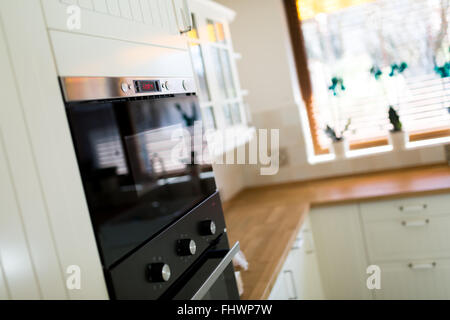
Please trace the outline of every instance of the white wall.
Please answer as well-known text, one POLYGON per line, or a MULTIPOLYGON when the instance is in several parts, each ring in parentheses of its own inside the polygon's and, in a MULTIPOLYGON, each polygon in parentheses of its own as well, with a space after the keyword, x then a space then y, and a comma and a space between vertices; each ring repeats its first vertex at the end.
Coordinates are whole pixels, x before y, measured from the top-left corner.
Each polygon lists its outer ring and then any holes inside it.
POLYGON ((242 87, 249 90, 249 94, 247 98, 255 127, 260 128, 280 128, 280 146, 288 152, 289 164, 281 168, 278 174, 273 176, 260 176, 258 167, 250 166, 245 166, 245 180, 247 186, 276 183, 374 171, 378 170, 445 162, 444 150, 442 146, 436 146, 419 149, 391 152, 312 165, 308 161, 306 147, 308 142, 303 134, 304 130, 300 116, 300 112, 305 112, 304 105, 301 99, 296 78, 286 19, 283 6, 282 0, 216 0, 220 3, 236 11, 237 15, 231 26, 234 47, 236 51, 242 54, 242 59, 238 62, 238 66, 242 87))

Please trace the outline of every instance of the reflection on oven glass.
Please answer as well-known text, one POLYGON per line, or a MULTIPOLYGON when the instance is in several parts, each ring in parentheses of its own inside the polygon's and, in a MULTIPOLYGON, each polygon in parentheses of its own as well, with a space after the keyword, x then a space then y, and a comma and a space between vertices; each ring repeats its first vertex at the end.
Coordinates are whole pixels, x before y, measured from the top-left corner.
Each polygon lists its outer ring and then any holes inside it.
POLYGON ((99 243, 103 261, 107 267, 145 242, 214 193, 216 189, 203 128, 195 125, 202 119, 196 96, 177 96, 129 101, 110 101, 91 103, 72 103, 68 108, 68 113, 87 200, 99 243))

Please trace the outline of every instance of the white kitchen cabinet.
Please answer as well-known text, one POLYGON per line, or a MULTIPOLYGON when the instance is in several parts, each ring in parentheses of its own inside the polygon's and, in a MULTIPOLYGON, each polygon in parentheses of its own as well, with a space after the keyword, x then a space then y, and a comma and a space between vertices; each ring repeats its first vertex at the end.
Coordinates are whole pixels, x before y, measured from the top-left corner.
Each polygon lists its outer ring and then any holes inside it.
POLYGON ((290 254, 287 258, 277 279, 269 297, 269 300, 295 300, 298 298, 297 294, 297 290, 295 280, 293 274, 293 267, 294 267, 292 255, 290 254))
POLYGON ((388 219, 373 221, 364 224, 364 228, 368 251, 369 259, 374 262, 389 261, 403 259, 427 259, 437 257, 450 258, 450 214, 446 216, 420 217, 413 217, 405 218, 395 217, 388 219))
POLYGON ((374 290, 374 295, 376 299, 422 299, 443 299, 447 300, 450 299, 450 259, 439 259, 417 260, 412 259, 397 262, 385 263, 379 264, 382 271, 381 286, 381 290, 374 290))
POLYGON ((358 204, 315 208, 310 213, 322 279, 327 299, 450 299, 450 194, 428 196, 410 197, 392 200, 366 202, 358 204), (366 268, 372 264, 380 267, 381 289, 368 290, 366 282, 370 275, 366 273, 366 268))
POLYGON ((188 8, 184 5, 184 0, 107 0, 41 0, 51 44, 59 76, 148 77, 193 77, 192 67, 185 34, 181 34, 180 30, 188 29, 187 24, 191 24, 190 19, 182 19, 189 16, 188 8), (74 13, 70 9, 70 5, 79 5, 80 11, 79 29, 69 28, 68 23, 74 13))
POLYGON ((324 299, 324 293, 317 260, 317 256, 315 246, 311 229, 309 227, 305 226, 300 233, 292 249, 293 261, 297 266, 293 274, 295 281, 295 285, 297 292, 298 300, 315 300, 324 299))
POLYGON ((41 0, 46 18, 46 22, 49 29, 69 33, 73 33, 90 36, 161 46, 186 50, 187 48, 185 39, 180 33, 180 29, 186 29, 189 21, 183 22, 181 14, 188 16, 182 0, 56 0, 41 0), (79 29, 68 28, 68 21, 74 11, 67 11, 70 5, 77 5, 81 9, 79 29))
POLYGON ((326 299, 372 299, 371 293, 366 286, 366 268, 369 266, 364 245, 364 240, 359 215, 358 204, 313 208, 310 213, 311 222, 317 253, 320 273, 326 299))
POLYGON ((299 233, 296 239, 277 279, 268 300, 303 300, 324 299, 323 290, 318 268, 317 257, 316 258, 314 243, 308 221, 304 226, 299 233))
POLYGON ((13 1, 0 1, 0 65, 4 76, 0 82, 0 93, 4 100, 0 110, 0 298, 23 299, 108 299, 106 285, 84 194, 62 99, 52 52, 40 0, 18 0, 13 1), (67 268, 76 264, 81 270, 81 290, 69 290, 66 286, 67 268))
POLYGON ((233 11, 213 1, 201 0, 189 0, 189 8, 191 12, 193 28, 188 34, 188 40, 194 72, 196 78, 200 103, 203 115, 203 119, 207 128, 212 130, 219 129, 224 129, 232 127, 236 129, 246 127, 247 123, 247 113, 244 101, 245 93, 241 88, 235 59, 236 55, 232 43, 232 37, 229 26, 236 15, 233 11))

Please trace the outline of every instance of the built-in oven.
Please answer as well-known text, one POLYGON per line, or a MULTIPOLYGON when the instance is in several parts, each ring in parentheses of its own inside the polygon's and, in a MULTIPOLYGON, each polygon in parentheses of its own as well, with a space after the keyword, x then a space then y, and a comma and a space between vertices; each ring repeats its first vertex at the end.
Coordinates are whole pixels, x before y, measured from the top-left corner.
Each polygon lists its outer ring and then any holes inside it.
POLYGON ((111 298, 120 299, 239 299, 231 260, 240 248, 238 244, 230 249, 219 195, 216 186, 201 119, 201 114, 192 79, 69 77, 60 79, 77 159, 99 251, 111 298))

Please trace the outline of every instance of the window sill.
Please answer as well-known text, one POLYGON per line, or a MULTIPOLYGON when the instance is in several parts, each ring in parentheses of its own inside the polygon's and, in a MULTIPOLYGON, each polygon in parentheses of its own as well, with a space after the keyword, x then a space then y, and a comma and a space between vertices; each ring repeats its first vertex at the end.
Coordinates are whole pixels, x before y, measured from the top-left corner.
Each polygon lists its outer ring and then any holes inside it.
POLYGON ((439 138, 431 139, 415 141, 413 142, 407 142, 405 148, 408 149, 415 149, 423 147, 438 145, 443 145, 449 143, 450 143, 450 137, 441 137, 439 138))
POLYGON ((343 161, 357 158, 366 157, 374 155, 379 154, 390 152, 400 152, 410 150, 418 149, 450 143, 450 137, 442 137, 440 138, 430 139, 411 142, 407 142, 405 146, 404 150, 394 150, 392 145, 388 145, 356 150, 350 150, 346 152, 345 157, 340 159, 336 159, 336 157, 333 153, 322 155, 313 156, 308 158, 308 162, 312 165, 328 162, 337 161, 343 161))

